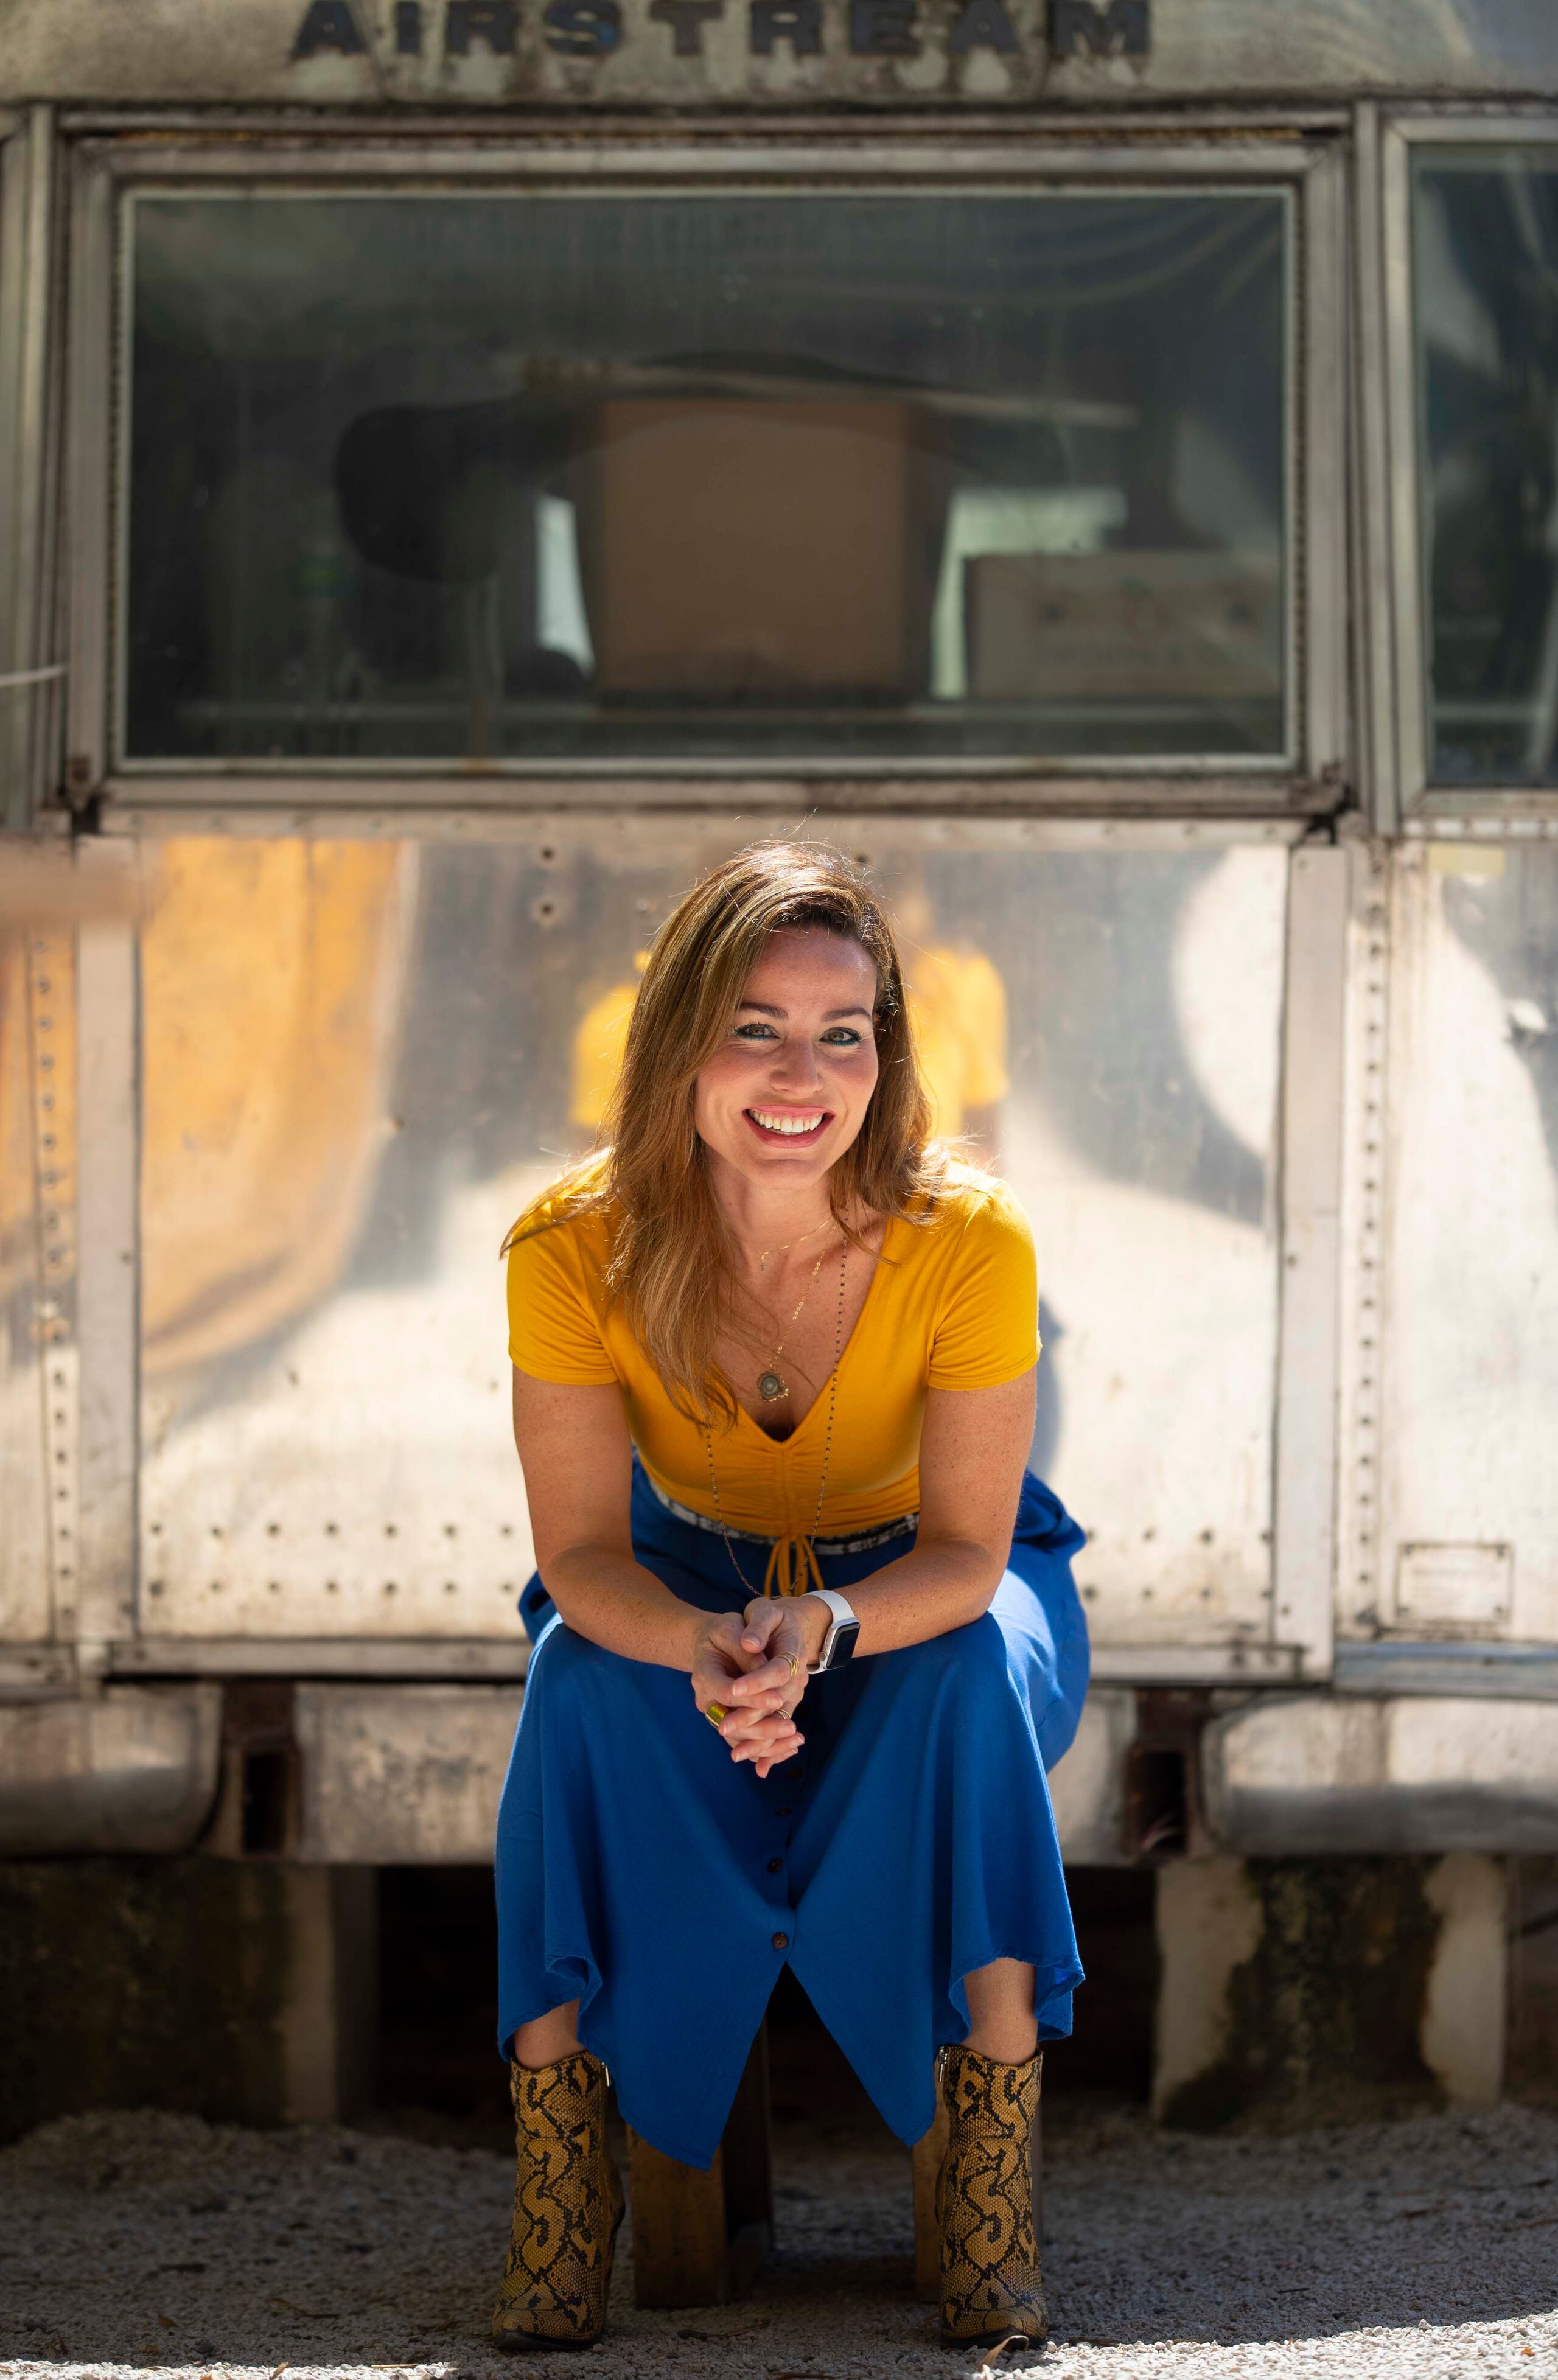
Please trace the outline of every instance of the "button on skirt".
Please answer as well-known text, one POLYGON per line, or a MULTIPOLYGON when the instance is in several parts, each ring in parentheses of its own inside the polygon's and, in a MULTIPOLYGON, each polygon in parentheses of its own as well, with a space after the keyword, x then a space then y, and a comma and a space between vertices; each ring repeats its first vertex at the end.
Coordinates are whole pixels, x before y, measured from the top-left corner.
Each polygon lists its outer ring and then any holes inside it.
MULTIPOLYGON (((932 2123, 934 2051, 969 2030, 964 1977, 999 1957, 1032 1963, 1041 2040, 1070 2033, 1072 1992, 1081 1978, 1046 1776, 1074 1738, 1088 1682, 1087 1628, 1070 1567, 1083 1535, 1044 1484, 1026 1477, 1008 1567, 985 1617, 923 1644, 852 1661, 809 1682, 799 1714, 805 1748, 762 1780, 730 1753, 695 1705, 687 1674, 609 1653, 566 1627, 534 1578, 520 1604, 536 1643, 498 1817, 499 2045, 505 2056, 516 2027, 577 1998, 580 2040, 608 2066, 625 2120, 663 2153, 706 2169, 719 2143, 747 2057, 780 1970, 789 1964, 891 2129, 911 2143, 932 2123)), ((739 1610, 749 1598, 724 1540, 665 1512, 636 1464, 630 1517, 636 1557, 681 1599, 707 1611, 739 1610)), ((822 1558, 823 1584, 845 1592, 910 1548, 906 1536, 859 1553, 822 1558)), ((748 1580, 761 1581, 763 1548, 735 1541, 748 1580)))

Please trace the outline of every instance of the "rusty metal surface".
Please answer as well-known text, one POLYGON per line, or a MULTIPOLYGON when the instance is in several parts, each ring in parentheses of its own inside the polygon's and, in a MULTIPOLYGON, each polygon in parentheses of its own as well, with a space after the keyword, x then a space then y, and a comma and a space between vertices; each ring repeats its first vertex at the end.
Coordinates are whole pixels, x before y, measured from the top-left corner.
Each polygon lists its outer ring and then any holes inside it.
POLYGON ((9 0, 0 97, 135 101, 281 100, 303 104, 539 103, 561 106, 861 103, 899 107, 942 102, 1126 104, 1209 91, 1331 94, 1366 89, 1491 93, 1555 88, 1558 71, 1547 0, 1289 0, 1278 8, 1242 0, 922 0, 922 6, 851 10, 845 0, 796 9, 723 0, 703 10, 644 0, 540 10, 485 0, 392 9, 387 0, 145 0, 134 9, 93 0, 9 0))
POLYGON ((1421 1696, 1394 1699, 1272 1698, 1211 1722, 1202 1740, 1202 1788, 1212 1833, 1223 1847, 1253 1857, 1430 1852, 1543 1852, 1558 1850, 1558 1734, 1551 1701, 1421 1696))
POLYGON ((8 1858, 91 1852, 169 1853, 189 1849, 205 1822, 215 1793, 220 1731, 221 1688, 194 1684, 178 1687, 115 1687, 90 1700, 61 1699, 0 1708, 0 1853, 8 1858))

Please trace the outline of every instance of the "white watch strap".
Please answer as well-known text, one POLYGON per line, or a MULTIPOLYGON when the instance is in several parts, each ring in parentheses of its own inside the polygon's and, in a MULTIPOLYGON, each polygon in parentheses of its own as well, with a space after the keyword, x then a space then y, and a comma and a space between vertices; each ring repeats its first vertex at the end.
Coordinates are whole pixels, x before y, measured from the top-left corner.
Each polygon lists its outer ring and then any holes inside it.
POLYGON ((822 1601, 829 1609, 834 1624, 856 1621, 858 1616, 845 1596, 837 1591, 813 1588, 808 1591, 813 1598, 822 1601))
POLYGON ((834 1590, 813 1588, 808 1591, 811 1597, 824 1603, 831 1615, 829 1629, 824 1638, 818 1663, 813 1666, 813 1671, 821 1670, 825 1661, 834 1633, 839 1626, 845 1624, 858 1625, 858 1616, 845 1596, 834 1590))

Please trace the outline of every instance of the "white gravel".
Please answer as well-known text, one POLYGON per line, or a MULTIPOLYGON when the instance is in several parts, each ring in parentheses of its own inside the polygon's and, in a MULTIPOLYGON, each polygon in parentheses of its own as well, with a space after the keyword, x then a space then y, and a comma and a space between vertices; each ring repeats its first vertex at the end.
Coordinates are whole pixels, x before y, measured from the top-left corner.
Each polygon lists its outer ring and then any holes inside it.
MULTIPOLYGON (((1045 2253, 1054 2341, 1000 2368, 1060 2380, 1323 2374, 1347 2380, 1469 2380, 1472 2374, 1558 2374, 1558 2115, 1510 2109, 1276 2141, 1157 2135, 1137 2116, 1051 2117, 1045 2253)), ((484 2328, 506 2234, 511 2169, 493 2153, 332 2128, 258 2134, 163 2114, 103 2114, 63 2119, 0 2153, 0 2373, 35 2378, 154 2371, 197 2379, 301 2380, 369 2371, 443 2380, 509 2380, 517 2367, 488 2350, 484 2328)), ((608 2341, 567 2366, 610 2380, 717 2372, 730 2380, 955 2380, 975 2362, 936 2346, 933 2313, 912 2300, 907 2157, 883 2142, 830 2141, 796 2128, 777 2140, 780 2248, 745 2301, 726 2308, 654 2315, 633 2309, 628 2259, 620 2258, 608 2341)))

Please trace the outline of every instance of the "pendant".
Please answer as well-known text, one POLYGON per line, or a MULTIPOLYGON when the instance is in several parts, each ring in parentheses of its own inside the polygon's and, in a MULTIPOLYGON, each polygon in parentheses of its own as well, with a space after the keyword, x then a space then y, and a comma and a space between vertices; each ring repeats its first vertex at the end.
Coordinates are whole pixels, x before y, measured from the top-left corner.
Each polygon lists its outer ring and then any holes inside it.
POLYGON ((758 1384, 759 1392, 765 1401, 773 1402, 788 1394, 787 1384, 776 1371, 767 1370, 759 1378, 758 1384))

